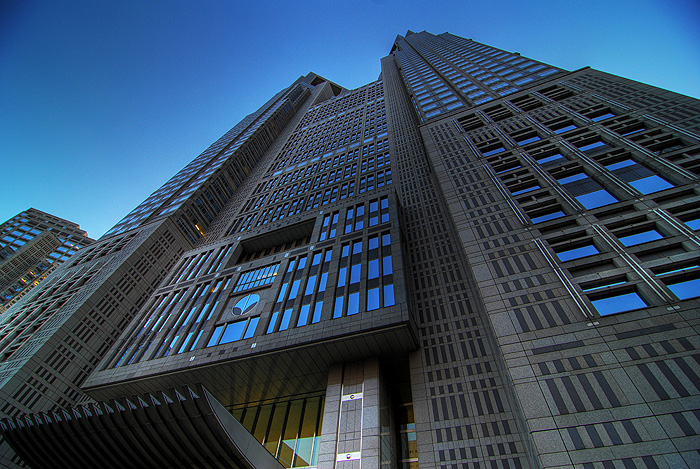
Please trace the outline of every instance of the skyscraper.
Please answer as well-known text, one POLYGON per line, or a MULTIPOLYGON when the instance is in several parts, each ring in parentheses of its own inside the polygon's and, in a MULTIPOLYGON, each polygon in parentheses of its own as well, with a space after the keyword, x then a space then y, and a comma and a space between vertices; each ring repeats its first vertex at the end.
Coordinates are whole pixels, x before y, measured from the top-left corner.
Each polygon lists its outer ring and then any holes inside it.
POLYGON ((31 208, 0 224, 0 313, 5 311, 79 249, 94 241, 77 224, 31 208))
MULTIPOLYGON (((377 81, 351 91, 312 73, 298 79, 222 137, 89 248, 85 248, 10 311, 41 322, 12 353, 4 355, 0 370, 4 437, 31 466, 68 458, 76 468, 98 465, 270 467, 272 455, 285 467, 692 467, 700 464, 698 297, 700 293, 699 101, 587 68, 571 72, 453 35, 410 32, 397 38, 377 81), (56 408, 77 405, 69 413, 56 408)), ((6 460, 20 461, 5 444, 6 460)))

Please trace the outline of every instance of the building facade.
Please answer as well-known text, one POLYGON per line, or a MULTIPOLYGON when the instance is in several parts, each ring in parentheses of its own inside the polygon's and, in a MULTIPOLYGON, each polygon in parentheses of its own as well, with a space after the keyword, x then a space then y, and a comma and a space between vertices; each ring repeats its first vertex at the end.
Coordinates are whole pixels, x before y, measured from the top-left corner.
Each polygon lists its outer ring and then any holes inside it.
POLYGON ((700 104, 697 100, 587 68, 571 72, 453 35, 410 32, 397 38, 377 81, 351 91, 312 73, 301 78, 242 121, 128 215, 95 244, 81 251, 12 309, 17 317, 44 321, 0 363, 5 464, 41 467, 58 457, 70 457, 74 467, 115 464, 143 467, 268 467, 270 454, 284 467, 491 467, 672 468, 700 466, 700 339, 697 332, 700 289, 700 104), (236 419, 207 420, 223 410, 236 419), (90 436, 74 437, 78 425, 90 436))
POLYGON ((31 208, 0 225, 0 314, 9 308, 79 249, 86 246, 94 241, 77 224, 31 208))

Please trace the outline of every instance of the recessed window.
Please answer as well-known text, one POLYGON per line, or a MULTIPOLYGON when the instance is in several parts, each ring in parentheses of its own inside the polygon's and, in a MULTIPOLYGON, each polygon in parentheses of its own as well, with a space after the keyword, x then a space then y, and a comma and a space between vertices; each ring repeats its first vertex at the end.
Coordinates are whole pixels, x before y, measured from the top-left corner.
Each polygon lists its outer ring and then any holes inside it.
POLYGON ((633 246, 663 238, 661 234, 655 230, 650 230, 639 233, 632 234, 627 236, 621 237, 619 239, 622 244, 627 247, 633 246))
POLYGON ((560 134, 566 132, 570 130, 573 130, 577 128, 575 125, 571 124, 557 129, 554 129, 554 133, 556 134, 560 134))
POLYGON ((609 296, 593 300, 592 303, 601 316, 605 316, 629 311, 647 306, 643 299, 635 292, 631 292, 613 296, 609 296))
POLYGON ((524 138, 520 139, 516 139, 516 141, 519 145, 523 145, 534 142, 540 140, 540 137, 537 135, 531 135, 531 136, 524 138))
POLYGON ((676 296, 681 300, 693 298, 700 297, 700 277, 695 279, 682 281, 674 283, 666 284, 676 296))
POLYGON ((483 155, 486 156, 491 156, 505 151, 505 148, 502 146, 498 146, 500 147, 483 152, 483 155))
POLYGON ((384 285, 384 307, 394 306, 395 304, 394 289, 394 285, 392 284, 387 284, 389 285, 384 285))
POLYGON ((592 153, 597 152, 603 149, 608 146, 603 142, 601 141, 597 141, 590 144, 579 147, 579 150, 585 153, 592 153))
POLYGON ((359 292, 357 292, 349 295, 348 304, 348 308, 347 315, 353 315, 359 313, 359 292))
POLYGON ((611 204, 618 202, 618 200, 604 189, 575 197, 586 209, 592 209, 603 206, 611 204))
POLYGON ((608 165, 605 167, 611 171, 613 171, 638 164, 636 162, 630 159, 627 159, 622 161, 608 165))
POLYGON ((554 155, 546 156, 546 157, 539 159, 537 159, 537 163, 543 166, 547 166, 554 162, 561 161, 559 160, 564 160, 564 157, 560 154, 556 154, 554 155))
POLYGON ((531 219, 531 221, 535 224, 566 216, 565 215, 562 211, 556 211, 537 216, 531 219))
POLYGON ((576 174, 558 179, 558 182, 563 185, 571 183, 577 181, 585 179, 588 177, 585 173, 580 173, 576 174))
POLYGON ((556 253, 559 258, 562 262, 581 258, 597 254, 600 252, 593 244, 583 246, 573 249, 556 253))
POLYGON ((643 194, 648 194, 660 191, 674 187, 673 185, 664 179, 657 175, 653 175, 648 177, 629 182, 633 187, 643 194))
POLYGON ((593 117, 590 119, 595 122, 597 122, 616 116, 612 113, 608 112, 599 116, 593 117))
POLYGON ((539 189, 541 189, 539 185, 536 184, 529 187, 512 192, 512 195, 516 196, 539 189))
POLYGON ((700 218, 695 218, 697 219, 693 219, 684 221, 685 225, 687 226, 693 230, 700 230, 700 218))

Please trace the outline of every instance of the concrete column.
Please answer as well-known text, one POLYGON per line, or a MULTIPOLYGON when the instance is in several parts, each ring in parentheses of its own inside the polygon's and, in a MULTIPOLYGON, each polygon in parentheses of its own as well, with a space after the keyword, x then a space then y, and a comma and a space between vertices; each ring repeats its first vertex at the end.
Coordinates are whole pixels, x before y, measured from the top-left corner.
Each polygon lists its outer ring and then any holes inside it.
MULTIPOLYGON (((382 439, 382 425, 385 433, 393 427, 390 422, 382 422, 381 416, 382 400, 386 408, 388 405, 388 393, 382 391, 378 359, 372 358, 361 362, 341 364, 332 367, 329 374, 323 420, 323 426, 318 464, 318 469, 380 469, 380 467, 395 467, 394 444, 388 445, 392 454, 388 455, 385 448, 383 466, 380 446, 382 439)), ((384 416, 391 415, 385 408, 384 416)), ((387 435, 383 435, 386 447, 387 435)), ((388 435, 391 440, 393 435, 388 435)))

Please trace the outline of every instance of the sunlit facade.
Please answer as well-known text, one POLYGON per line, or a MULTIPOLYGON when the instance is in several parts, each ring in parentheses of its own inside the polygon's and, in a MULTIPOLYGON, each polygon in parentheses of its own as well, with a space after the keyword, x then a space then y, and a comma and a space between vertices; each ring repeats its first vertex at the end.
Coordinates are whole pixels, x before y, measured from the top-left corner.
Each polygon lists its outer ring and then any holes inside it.
POLYGON ((118 457, 123 465, 207 467, 316 467, 320 468, 551 467, 694 467, 700 459, 700 392, 697 325, 700 290, 700 103, 696 100, 587 68, 569 71, 453 35, 409 32, 396 38, 378 80, 351 91, 312 73, 298 79, 222 137, 96 242, 76 255, 14 310, 44 318, 51 327, 1 362, 4 448, 7 465, 37 465, 68 454, 74 467, 90 467, 118 457), (101 422, 104 433, 83 445, 68 429, 78 418, 82 429, 101 422), (112 441, 140 441, 127 455, 112 441), (30 452, 41 440, 48 448, 41 455, 30 452))

